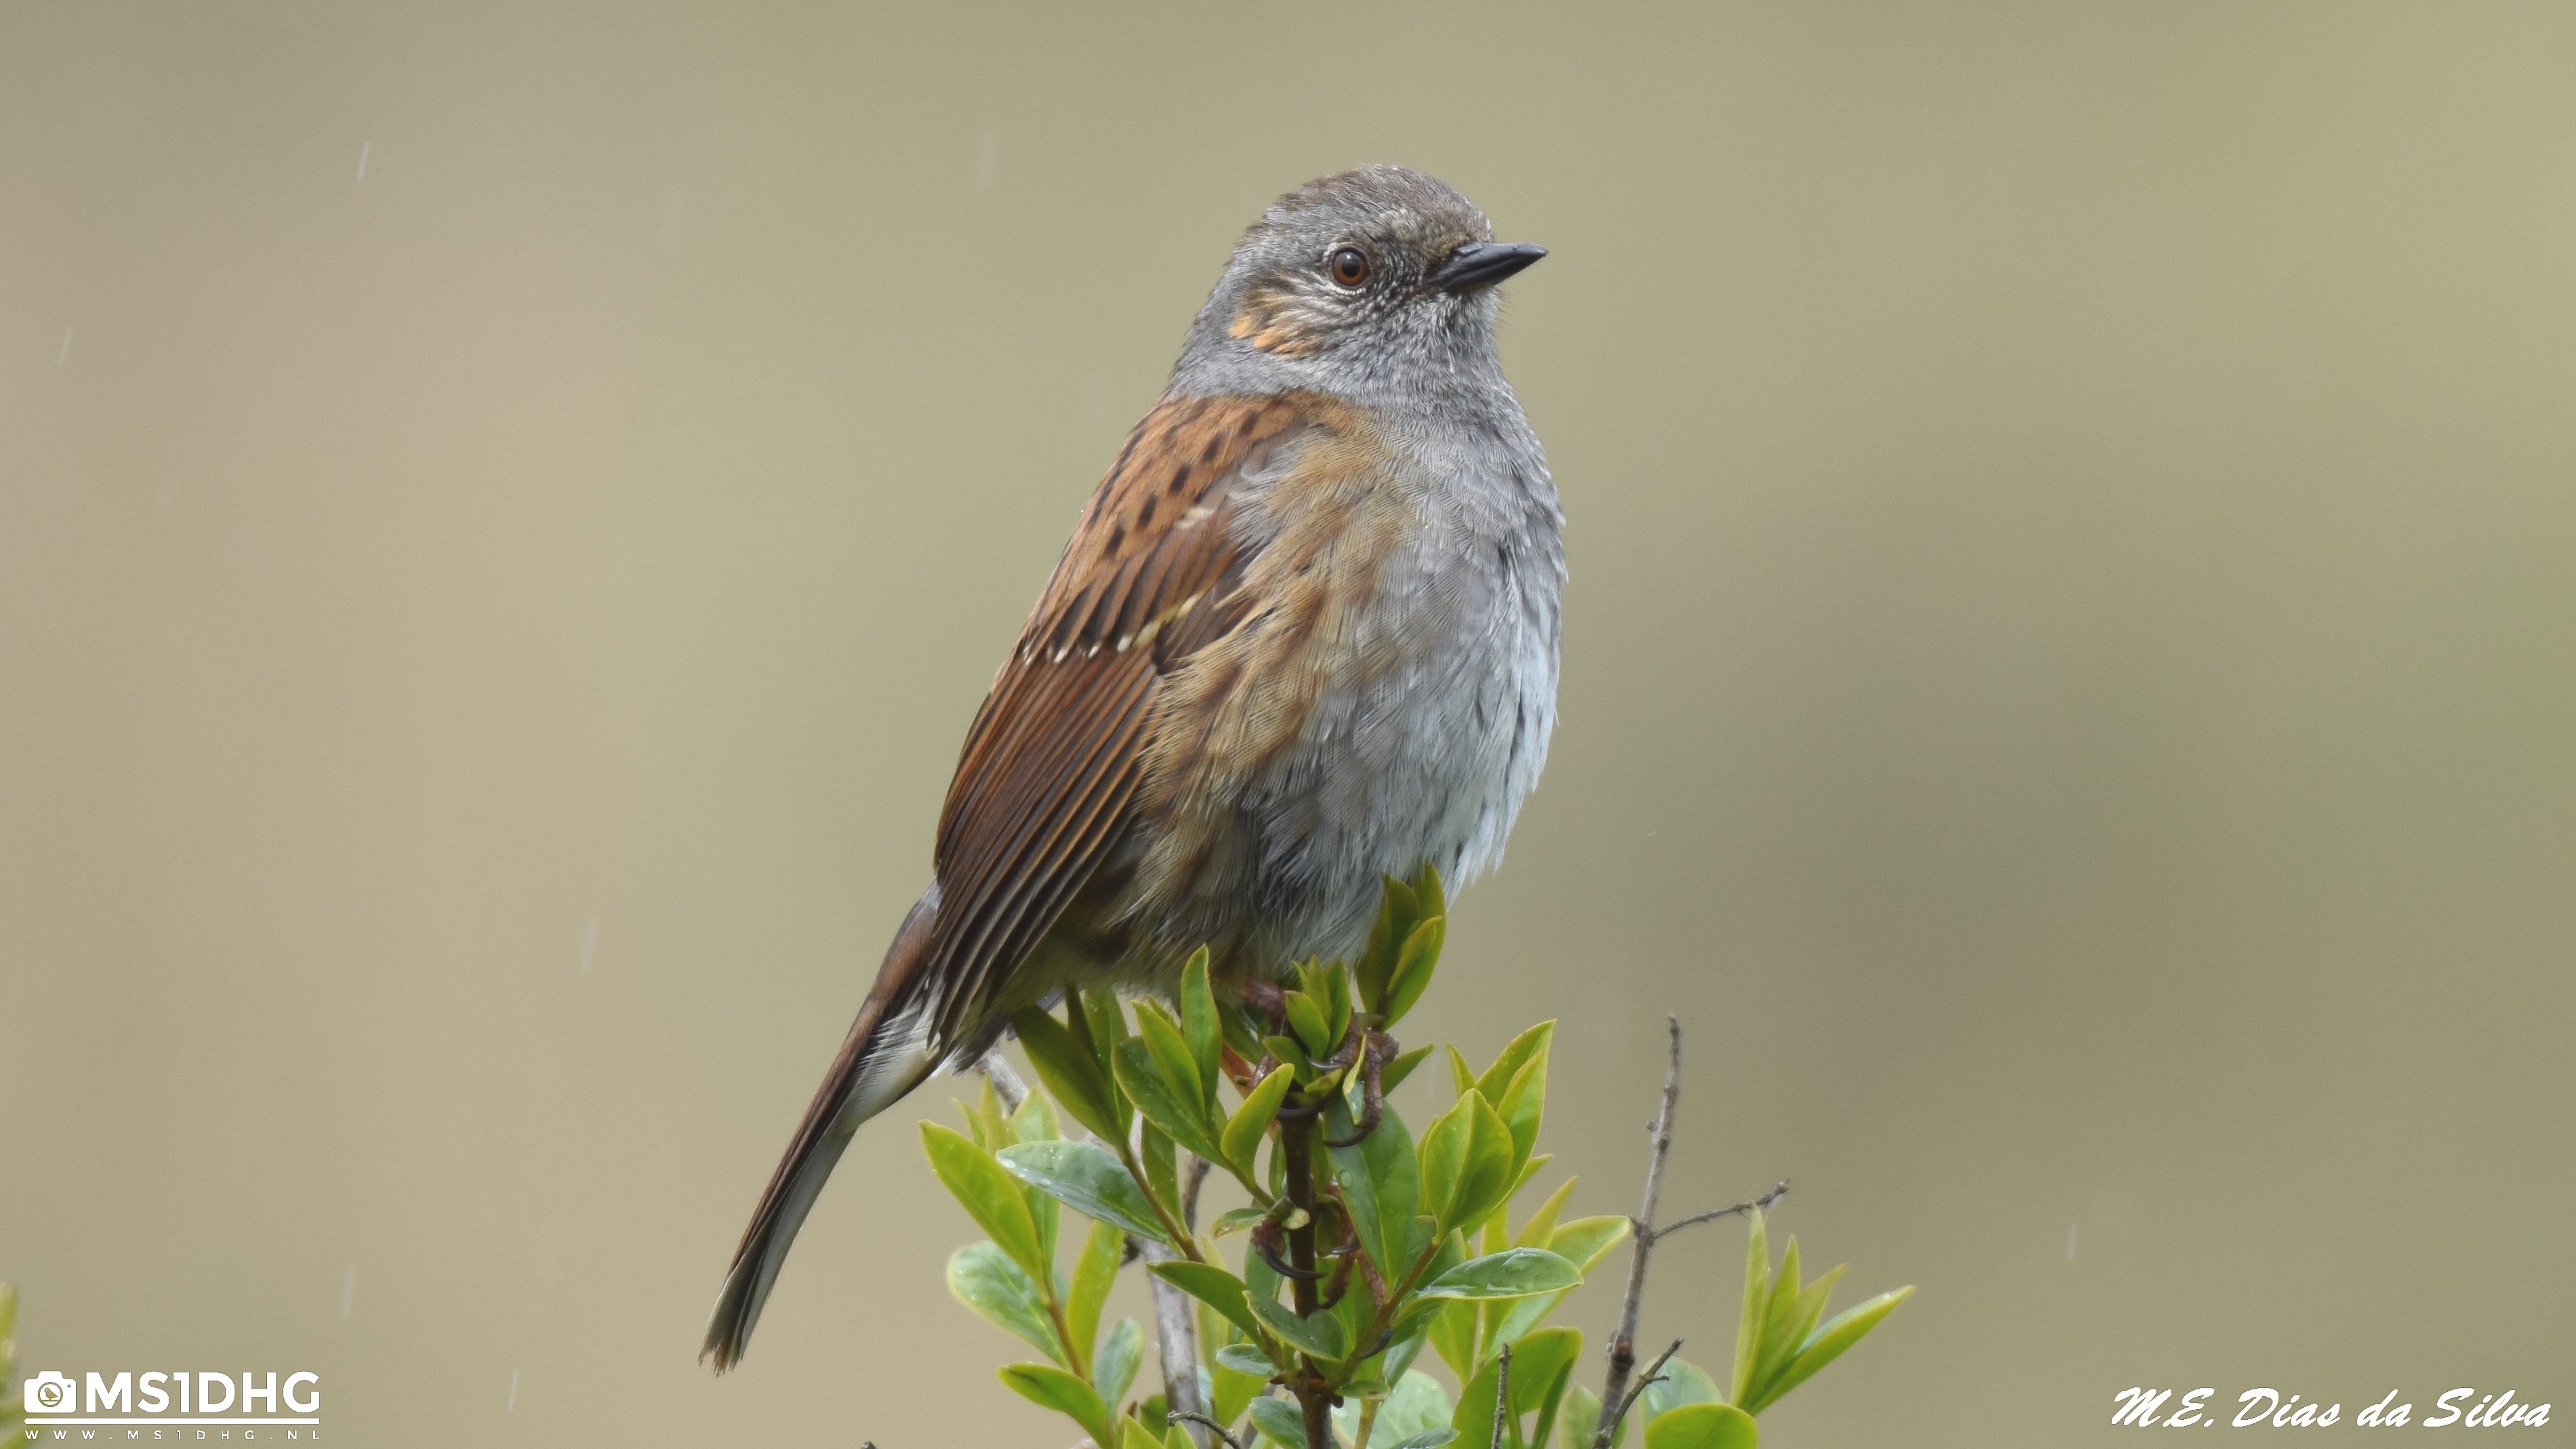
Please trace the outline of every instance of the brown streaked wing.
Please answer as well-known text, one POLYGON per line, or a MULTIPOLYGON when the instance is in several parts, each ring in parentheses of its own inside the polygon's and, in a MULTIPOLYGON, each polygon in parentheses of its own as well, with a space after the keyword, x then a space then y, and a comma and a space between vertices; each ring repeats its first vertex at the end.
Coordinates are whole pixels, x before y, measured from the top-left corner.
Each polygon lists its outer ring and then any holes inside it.
POLYGON ((1012 971, 1096 867, 1139 781, 1144 723, 1183 624, 1191 645, 1222 631, 1210 616, 1241 567, 1231 528, 1230 485, 1247 462, 1286 439, 1302 424, 1303 408, 1287 397, 1168 400, 1141 421, 1100 487, 970 730, 941 820, 934 859, 943 900, 922 980, 938 993, 937 1032, 943 1045, 961 1046, 1012 971))

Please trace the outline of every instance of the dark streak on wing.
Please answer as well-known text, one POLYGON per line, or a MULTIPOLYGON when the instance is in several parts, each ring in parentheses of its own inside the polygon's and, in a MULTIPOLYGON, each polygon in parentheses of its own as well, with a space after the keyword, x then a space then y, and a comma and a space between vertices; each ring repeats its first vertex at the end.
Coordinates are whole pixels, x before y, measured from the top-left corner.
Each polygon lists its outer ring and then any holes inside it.
POLYGON ((934 863, 942 899, 922 982, 938 993, 937 1040, 948 1049, 962 1046, 1010 975, 1097 866, 1123 817, 1142 770, 1144 734, 1161 676, 1180 659, 1229 628, 1241 607, 1227 596, 1243 565, 1232 529, 1230 490, 1244 466, 1298 429, 1305 410, 1289 398, 1220 398, 1166 401, 1140 423, 1092 502, 969 732, 940 824, 934 863), (1208 513, 1184 524, 1200 504, 1208 513))

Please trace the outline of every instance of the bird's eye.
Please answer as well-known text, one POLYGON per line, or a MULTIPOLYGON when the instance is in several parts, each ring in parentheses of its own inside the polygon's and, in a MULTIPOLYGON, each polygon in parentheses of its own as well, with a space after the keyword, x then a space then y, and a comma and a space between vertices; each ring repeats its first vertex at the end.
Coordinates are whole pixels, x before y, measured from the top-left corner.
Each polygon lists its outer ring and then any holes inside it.
POLYGON ((1345 247, 1333 253, 1328 263, 1333 280, 1341 286, 1355 288, 1365 281, 1369 273, 1369 264, 1367 256, 1357 248, 1345 247))

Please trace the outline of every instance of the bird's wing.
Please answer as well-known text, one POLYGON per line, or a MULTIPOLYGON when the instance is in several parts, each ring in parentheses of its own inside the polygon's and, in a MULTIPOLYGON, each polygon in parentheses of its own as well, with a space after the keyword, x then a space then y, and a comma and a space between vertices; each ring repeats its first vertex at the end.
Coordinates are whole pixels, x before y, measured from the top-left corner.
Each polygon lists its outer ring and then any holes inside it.
POLYGON ((1233 522, 1235 483, 1304 430, 1306 412, 1295 398, 1168 399, 1140 422, 1099 488, 968 734, 940 822, 934 862, 942 901, 920 984, 937 995, 936 1038, 959 1047, 981 1011, 1099 863, 1141 775, 1145 726, 1160 679, 1177 660, 1226 629, 1241 605, 1229 595, 1244 563, 1233 522))

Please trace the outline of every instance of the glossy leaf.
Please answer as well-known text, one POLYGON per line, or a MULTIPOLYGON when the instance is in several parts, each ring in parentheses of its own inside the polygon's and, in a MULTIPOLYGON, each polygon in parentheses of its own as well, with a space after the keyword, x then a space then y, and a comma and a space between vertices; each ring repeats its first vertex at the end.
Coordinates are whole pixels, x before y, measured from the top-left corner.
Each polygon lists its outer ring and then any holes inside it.
POLYGON ((1204 1158, 1223 1161, 1220 1149, 1210 1141, 1202 1127, 1195 1080, 1176 1088, 1163 1074, 1158 1059, 1144 1040, 1132 1039, 1120 1044, 1114 1055, 1116 1081, 1138 1110, 1179 1145, 1204 1158))
POLYGON ((1772 1305, 1747 1402, 1766 1401, 1765 1387, 1778 1380, 1785 1368, 1804 1347, 1845 1267, 1838 1266, 1792 1294, 1786 1290, 1794 1286, 1795 1243, 1793 1239, 1783 1265, 1780 1285, 1775 1288, 1772 1305))
POLYGON ((1738 1408, 1722 1403, 1701 1403, 1678 1408, 1648 1421, 1644 1435, 1645 1449, 1756 1449, 1758 1435, 1754 1419, 1738 1408))
POLYGON ((1090 1224, 1077 1259, 1065 1309, 1067 1326, 1081 1361, 1090 1361, 1097 1343, 1098 1325, 1124 1252, 1125 1233, 1115 1225, 1096 1220, 1090 1224))
POLYGON ((1480 1300, 1514 1298, 1571 1288, 1581 1282, 1581 1276, 1572 1263, 1550 1250, 1517 1247, 1469 1260, 1439 1275, 1418 1290, 1422 1297, 1480 1300))
POLYGON ((1724 1394, 1712 1378, 1698 1366, 1677 1358, 1668 1362, 1658 1375, 1658 1382, 1647 1384, 1640 1394, 1635 1412, 1648 1421, 1674 1409, 1693 1404, 1723 1402, 1724 1394))
POLYGON ((1232 1372, 1265 1380, 1280 1371, 1257 1347, 1249 1343, 1231 1343, 1220 1348, 1216 1356, 1218 1364, 1232 1372))
POLYGON ((1601 1402, 1597 1394, 1578 1383, 1568 1387, 1561 1403, 1556 1422, 1556 1444, 1559 1449, 1590 1449, 1597 1434, 1601 1402))
MULTIPOLYGON (((1327 1148, 1363 1251, 1389 1285, 1398 1282, 1413 1263, 1406 1251, 1420 1195, 1419 1168, 1415 1147, 1399 1113, 1388 1106, 1371 1134, 1356 1144, 1327 1148)), ((1346 1098, 1336 1095, 1327 1100, 1325 1120, 1327 1139, 1344 1141, 1356 1133, 1346 1098)))
POLYGON ((1142 1330, 1133 1318, 1121 1320, 1101 1345, 1092 1373, 1093 1383, 1102 1400, 1114 1411, 1132 1385, 1143 1357, 1145 1339, 1142 1330))
POLYGON ((1400 950, 1397 964, 1380 1010, 1383 1025, 1390 1026, 1403 1018, 1420 999, 1435 973, 1445 935, 1445 919, 1435 916, 1424 919, 1411 931, 1400 950))
POLYGON ((1211 1236, 1220 1238, 1251 1228, 1269 1216, 1269 1210, 1256 1206, 1228 1210, 1219 1215, 1208 1230, 1211 1236))
POLYGON ((1753 1413, 1773 1403, 1855 1344, 1915 1291, 1911 1285, 1875 1297, 1842 1313, 1818 1329, 1774 1381, 1763 1386, 1761 1398, 1747 1401, 1745 1407, 1753 1413))
POLYGON ((1513 1159, 1514 1146, 1508 1126, 1479 1093, 1462 1099, 1469 1109, 1471 1133, 1458 1185, 1443 1220, 1445 1226, 1470 1227, 1481 1222, 1505 1202, 1515 1185, 1519 1166, 1513 1159))
POLYGON ((1125 1140, 1126 1132, 1122 1109, 1100 1064, 1051 1013, 1034 1008, 1013 1014, 1012 1023, 1029 1060, 1047 1090, 1079 1124, 1109 1141, 1125 1140))
POLYGON ((991 1241, 981 1241, 957 1250, 948 1261, 946 1277, 949 1289, 957 1299, 986 1320, 1024 1340, 1061 1364, 1065 1354, 1033 1280, 1010 1256, 991 1241))
POLYGON ((1222 1078, 1221 1057, 1222 1032, 1218 1010, 1209 981, 1209 952, 1203 945, 1191 956, 1183 971, 1180 995, 1183 1035, 1191 1052, 1203 1093, 1203 1107, 1213 1116, 1218 1116, 1218 1085, 1222 1078))
POLYGON ((1136 1016, 1139 1037, 1175 1099, 1188 1109, 1193 1122, 1205 1122, 1211 1115, 1207 1107, 1213 1096, 1213 1084, 1203 1078, 1196 1054, 1178 1024, 1155 1003, 1137 1003, 1136 1016))
POLYGON ((1051 1288, 1053 1267, 1040 1253, 1037 1228, 1015 1180, 991 1155, 964 1135, 933 1123, 920 1124, 924 1149, 942 1183, 965 1208, 986 1234, 1042 1288, 1051 1288))
POLYGON ((1248 1305, 1246 1285, 1232 1273, 1212 1264, 1177 1260, 1154 1263, 1150 1269, 1153 1274, 1214 1309, 1248 1333, 1259 1334, 1259 1324, 1248 1305))
POLYGON ((1155 1437, 1135 1418, 1127 1418, 1120 1421, 1118 1449, 1164 1449, 1165 1441, 1155 1437))
POLYGON ((1382 1015, 1387 988, 1392 978, 1401 945, 1418 919, 1418 898, 1409 886, 1389 875, 1383 879, 1381 904, 1366 946, 1353 966, 1354 980, 1366 1009, 1382 1015))
POLYGON ((999 1377, 1009 1387, 1031 1401, 1070 1416, 1093 1438, 1094 1443, 1115 1442, 1111 1436, 1112 1420, 1108 1407, 1090 1384, 1064 1370, 1050 1365, 1024 1364, 1009 1365, 999 1371, 999 1377))
POLYGON ((1419 1211, 1434 1218, 1444 1229, 1456 1223, 1451 1210, 1456 1198, 1458 1185, 1466 1170, 1473 1137, 1475 1098, 1471 1091, 1461 1095, 1451 1108, 1434 1119, 1422 1136, 1418 1150, 1419 1211))
POLYGON ((1169 1238, 1142 1191, 1116 1157, 1097 1143, 1086 1141, 1057 1141, 1022 1144, 1004 1150, 999 1161, 1010 1175, 1028 1183, 1096 1221, 1112 1223, 1130 1233, 1169 1244, 1169 1238))
POLYGON ((1286 1018, 1295 1037, 1311 1059, 1331 1056, 1337 1040, 1330 1031, 1322 1006, 1304 990, 1283 992, 1286 1018))
POLYGON ((1167 1209, 1174 1208, 1181 1200, 1176 1148, 1172 1140, 1149 1119, 1141 1125, 1138 1135, 1138 1153, 1144 1173, 1144 1184, 1152 1199, 1165 1205, 1167 1209))
POLYGON ((1443 1426, 1406 1438, 1393 1445, 1390 1449, 1437 1449, 1459 1439, 1459 1433, 1453 1428, 1443 1426))
POLYGON ((1351 1348, 1341 1321, 1330 1312, 1320 1311, 1303 1319, 1279 1303, 1251 1296, 1247 1301, 1251 1310, 1267 1329, 1292 1346, 1319 1360, 1338 1361, 1347 1355, 1351 1348))
POLYGON ((1294 1074, 1290 1068, 1281 1065, 1260 1081, 1225 1124, 1220 1144, 1224 1159, 1249 1172, 1254 1165, 1256 1154, 1293 1082, 1294 1074))
POLYGON ((1748 1213, 1749 1230, 1743 1295, 1729 1399, 1740 1404, 1745 1401, 1759 1350, 1762 1329, 1767 1320, 1772 1281, 1765 1216, 1758 1206, 1748 1213))
POLYGON ((1250 1406, 1250 1417, 1254 1426, 1270 1440, 1286 1449, 1307 1449, 1303 1420, 1294 1399, 1271 1396, 1255 1399, 1250 1406))
MULTIPOLYGON (((1629 1235, 1631 1220, 1620 1216, 1597 1216, 1560 1225, 1550 1236, 1549 1248, 1572 1263, 1578 1272, 1588 1277, 1610 1250, 1629 1235)), ((1492 1331, 1497 1341, 1510 1342, 1539 1325, 1565 1299, 1564 1292, 1511 1301, 1492 1331)))
POLYGON ((1435 1048, 1428 1044, 1402 1053, 1381 1069, 1381 1091, 1390 1098, 1420 1064, 1429 1057, 1435 1048))

